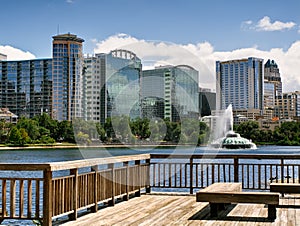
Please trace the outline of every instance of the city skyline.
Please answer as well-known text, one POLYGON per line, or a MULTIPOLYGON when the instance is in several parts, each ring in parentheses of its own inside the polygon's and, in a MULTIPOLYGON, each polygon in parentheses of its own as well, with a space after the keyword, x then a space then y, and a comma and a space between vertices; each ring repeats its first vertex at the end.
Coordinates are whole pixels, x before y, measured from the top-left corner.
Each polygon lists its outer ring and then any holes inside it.
MULTIPOLYGON (((299 62, 300 54, 300 16, 298 12, 300 8, 300 3, 296 1, 274 2, 260 2, 256 0, 251 2, 251 7, 234 2, 230 4, 224 1, 204 2, 192 1, 186 2, 176 1, 152 2, 140 1, 125 1, 121 3, 116 1, 106 1, 102 2, 90 0, 86 1, 78 0, 54 1, 35 1, 17 2, 13 0, 2 3, 0 11, 0 19, 7 22, 3 24, 0 42, 0 52, 8 55, 8 60, 43 58, 51 57, 51 39, 53 35, 71 32, 85 39, 83 53, 90 54, 104 52, 123 47, 134 52, 143 60, 150 60, 154 65, 159 63, 164 59, 163 63, 178 64, 178 49, 185 50, 203 63, 197 68, 192 61, 183 63, 193 66, 200 71, 200 86, 214 88, 215 70, 215 61, 255 57, 263 58, 265 62, 269 59, 275 59, 281 71, 284 92, 300 90, 300 77, 296 66, 299 62), (132 45, 143 45, 142 51, 135 51, 132 45), (158 45, 163 42, 168 42, 170 45, 158 45), (160 40, 154 42, 148 40, 160 40)), ((147 62, 141 62, 147 67, 147 62)))

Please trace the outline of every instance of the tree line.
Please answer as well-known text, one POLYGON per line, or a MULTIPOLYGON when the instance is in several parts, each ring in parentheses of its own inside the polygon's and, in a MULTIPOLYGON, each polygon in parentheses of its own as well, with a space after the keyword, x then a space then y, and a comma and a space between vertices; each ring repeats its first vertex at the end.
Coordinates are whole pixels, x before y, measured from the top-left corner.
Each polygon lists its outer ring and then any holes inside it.
POLYGON ((137 118, 132 120, 127 116, 122 116, 107 118, 106 122, 102 125, 91 121, 86 121, 82 119, 74 119, 72 122, 68 121, 58 121, 53 119, 46 113, 38 115, 31 119, 23 117, 19 118, 18 122, 14 124, 9 123, 4 120, 0 120, 0 143, 12 146, 24 146, 34 144, 53 144, 57 142, 62 142, 82 144, 90 144, 97 141, 107 144, 129 143, 130 144, 148 144, 165 142, 175 144, 203 144, 207 143, 209 136, 209 129, 205 123, 190 119, 185 119, 180 122, 171 122, 167 119, 164 120, 160 119, 151 120, 144 118, 137 118))
POLYGON ((273 130, 264 130, 259 128, 258 122, 254 121, 248 121, 235 126, 234 125, 234 130, 239 133, 243 137, 250 139, 255 143, 258 144, 282 145, 289 146, 296 146, 300 145, 300 122, 284 122, 282 123, 272 131, 273 130))
MULTIPOLYGON (((58 121, 53 119, 46 113, 38 115, 31 119, 21 117, 16 124, 9 123, 4 120, 0 120, 0 143, 13 146, 24 146, 34 144, 53 144, 57 142, 62 142, 82 144, 88 144, 100 142, 106 144, 118 144, 122 143, 135 144, 178 144, 207 145, 209 141, 210 131, 208 127, 205 123, 195 119, 183 119, 179 122, 172 122, 167 119, 157 119, 137 118, 132 120, 127 116, 109 117, 103 125, 90 121, 86 121, 82 119, 76 119, 72 121, 58 121)), ((234 130, 239 133, 243 137, 250 139, 257 144, 288 145, 300 145, 300 122, 284 122, 273 131, 260 129, 258 123, 254 121, 248 121, 234 126, 234 130)))

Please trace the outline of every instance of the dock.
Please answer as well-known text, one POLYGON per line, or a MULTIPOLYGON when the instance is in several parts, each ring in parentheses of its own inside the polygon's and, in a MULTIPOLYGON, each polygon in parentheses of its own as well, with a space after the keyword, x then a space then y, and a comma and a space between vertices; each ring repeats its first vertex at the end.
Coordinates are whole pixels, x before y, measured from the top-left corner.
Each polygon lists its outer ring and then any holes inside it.
POLYGON ((287 194, 280 198, 279 206, 276 206, 277 216, 274 222, 267 218, 267 209, 265 204, 231 204, 225 210, 221 210, 217 217, 211 217, 208 203, 196 201, 195 193, 200 190, 216 183, 240 183, 242 191, 270 192, 270 183, 289 183, 300 184, 300 155, 256 155, 244 154, 238 155, 210 154, 171 154, 142 154, 60 162, 19 164, 7 163, 0 164, 0 207, 2 211, 0 215, 0 222, 7 220, 22 221, 26 220, 40 222, 46 226, 66 224, 65 225, 197 225, 239 225, 243 224, 256 225, 300 225, 300 194, 287 194))
POLYGON ((96 213, 90 213, 80 217, 75 221, 70 221, 59 225, 66 226, 79 226, 86 225, 90 226, 109 225, 130 225, 134 226, 178 225, 234 225, 238 226, 243 225, 276 225, 281 226, 285 225, 290 226, 300 225, 300 196, 288 196, 280 199, 280 204, 277 210, 277 217, 274 222, 267 220, 267 208, 262 204, 233 204, 229 206, 217 217, 210 217, 208 203, 196 203, 194 195, 185 196, 178 194, 174 195, 166 194, 147 194, 140 197, 134 198, 126 202, 121 202, 113 207, 108 207, 101 209, 96 213))

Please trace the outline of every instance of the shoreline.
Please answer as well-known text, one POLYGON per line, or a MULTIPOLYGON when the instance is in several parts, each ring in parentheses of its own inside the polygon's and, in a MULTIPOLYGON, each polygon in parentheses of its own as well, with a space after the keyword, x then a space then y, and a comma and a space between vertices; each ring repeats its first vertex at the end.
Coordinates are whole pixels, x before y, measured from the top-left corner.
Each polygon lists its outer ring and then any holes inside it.
POLYGON ((21 150, 28 149, 26 150, 35 149, 67 149, 94 148, 128 148, 132 147, 139 148, 153 148, 157 147, 164 148, 170 148, 179 146, 182 147, 197 147, 199 146, 187 145, 167 144, 161 144, 157 145, 153 144, 134 144, 130 145, 118 144, 113 144, 93 145, 79 145, 75 144, 73 145, 43 145, 29 146, 25 146, 23 147, 19 146, 13 147, 15 146, 0 146, 0 151, 3 150, 21 150))

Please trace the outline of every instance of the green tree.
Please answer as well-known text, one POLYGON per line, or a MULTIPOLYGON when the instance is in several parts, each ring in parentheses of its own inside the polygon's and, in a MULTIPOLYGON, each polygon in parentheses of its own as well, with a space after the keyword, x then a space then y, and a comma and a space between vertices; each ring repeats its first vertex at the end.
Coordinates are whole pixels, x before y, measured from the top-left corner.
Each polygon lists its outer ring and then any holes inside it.
POLYGON ((39 139, 40 135, 39 128, 37 121, 23 117, 21 117, 17 123, 16 125, 18 129, 22 128, 25 129, 29 136, 33 142, 38 139, 39 139))
POLYGON ((58 123, 57 136, 57 141, 63 141, 73 143, 75 143, 75 138, 73 129, 72 124, 70 121, 62 121, 58 123))
POLYGON ((24 145, 23 144, 22 136, 19 130, 15 125, 11 130, 8 137, 8 143, 16 146, 20 145, 24 145))

